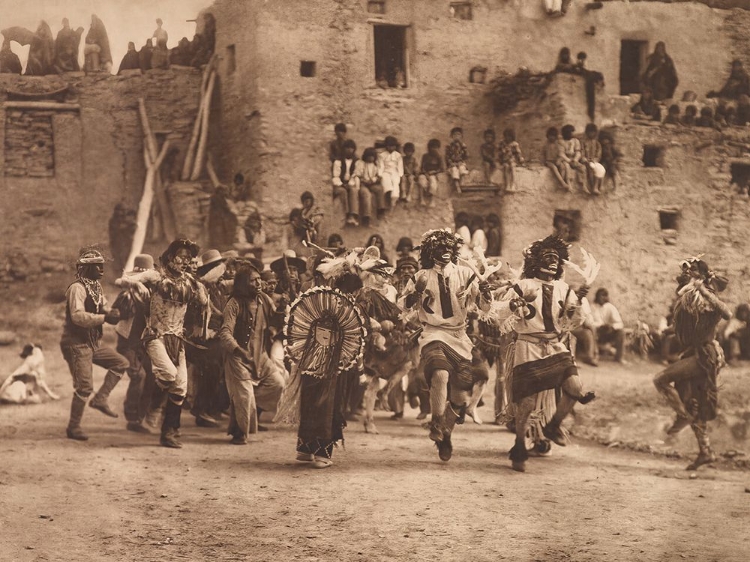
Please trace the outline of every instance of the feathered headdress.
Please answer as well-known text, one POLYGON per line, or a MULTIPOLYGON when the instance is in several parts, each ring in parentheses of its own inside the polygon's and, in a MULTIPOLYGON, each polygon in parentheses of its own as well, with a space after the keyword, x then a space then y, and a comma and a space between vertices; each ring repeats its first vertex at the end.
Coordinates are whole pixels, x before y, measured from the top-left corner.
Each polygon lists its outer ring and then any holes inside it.
POLYGON ((524 260, 523 269, 523 277, 528 278, 533 278, 537 276, 540 268, 544 265, 542 258, 545 250, 551 250, 556 252, 559 258, 558 268, 554 279, 560 279, 563 274, 563 265, 569 258, 569 245, 557 235, 551 235, 545 238, 535 241, 523 251, 524 260))
POLYGON ((419 248, 420 256, 419 260, 420 264, 423 269, 430 269, 434 267, 435 263, 434 259, 436 255, 446 249, 450 251, 452 256, 451 261, 457 263, 459 249, 464 243, 464 239, 449 228, 430 230, 423 234, 419 248))

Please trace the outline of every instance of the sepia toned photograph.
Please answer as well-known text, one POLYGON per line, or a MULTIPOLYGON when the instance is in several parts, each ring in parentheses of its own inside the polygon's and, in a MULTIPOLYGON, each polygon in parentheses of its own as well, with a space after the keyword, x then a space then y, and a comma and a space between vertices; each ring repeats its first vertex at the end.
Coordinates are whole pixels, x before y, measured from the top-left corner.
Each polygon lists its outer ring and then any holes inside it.
POLYGON ((0 562, 260 561, 265 562, 744 562, 750 559, 750 0, 0 0, 0 562))

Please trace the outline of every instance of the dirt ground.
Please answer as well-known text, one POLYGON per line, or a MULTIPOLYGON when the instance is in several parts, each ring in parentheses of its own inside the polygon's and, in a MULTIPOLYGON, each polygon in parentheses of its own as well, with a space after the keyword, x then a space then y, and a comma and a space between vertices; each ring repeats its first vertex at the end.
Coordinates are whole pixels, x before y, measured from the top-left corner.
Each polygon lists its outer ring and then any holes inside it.
MULTIPOLYGON (((118 385, 110 401, 122 416, 116 421, 88 408, 83 423, 91 438, 84 444, 64 439, 71 390, 69 375, 54 343, 58 325, 50 323, 44 339, 51 388, 63 396, 62 401, 30 406, 0 406, 0 560, 25 561, 60 560, 311 560, 328 561, 433 560, 747 561, 750 520, 750 475, 728 462, 700 470, 695 477, 684 470, 687 460, 621 449, 616 445, 645 436, 657 443, 669 413, 663 405, 653 406, 649 379, 660 367, 646 362, 615 370, 608 364, 581 372, 586 384, 598 391, 602 398, 578 412, 572 428, 575 435, 619 435, 608 447, 575 436, 568 448, 554 448, 551 457, 530 459, 527 474, 514 473, 506 456, 514 438, 503 427, 468 424, 456 429, 454 459, 442 464, 411 409, 400 423, 388 420, 388 412, 378 412, 379 435, 365 434, 359 422, 347 428, 345 449, 337 449, 331 469, 314 470, 294 461, 295 434, 292 429, 270 425, 270 431, 253 436, 248 447, 231 446, 223 430, 198 428, 188 414, 183 415, 183 450, 159 448, 157 437, 125 432, 122 412, 125 384, 118 385), (626 392, 632 392, 641 405, 622 412, 626 392), (636 411, 648 411, 644 422, 633 422, 636 411)), ((0 348, 0 364, 13 369, 18 361, 19 345, 0 348)), ((694 443, 685 432, 685 454, 694 454, 694 443)), ((491 402, 480 411, 487 422, 492 418, 491 402)), ((104 372, 95 370, 97 386, 104 372)))

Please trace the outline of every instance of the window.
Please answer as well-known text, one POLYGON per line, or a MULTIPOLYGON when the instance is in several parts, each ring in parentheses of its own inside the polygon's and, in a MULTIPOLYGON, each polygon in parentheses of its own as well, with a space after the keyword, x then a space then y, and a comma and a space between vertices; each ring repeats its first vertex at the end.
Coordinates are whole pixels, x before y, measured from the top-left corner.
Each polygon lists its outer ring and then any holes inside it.
POLYGON ((384 88, 408 88, 408 58, 406 46, 406 35, 407 27, 392 25, 374 25, 374 46, 375 78, 378 86, 384 88))
POLYGON ((227 74, 232 74, 236 71, 235 48, 235 44, 226 47, 226 63, 227 67, 226 68, 227 74))
POLYGON ((679 213, 679 209, 673 208, 663 208, 658 211, 659 215, 660 229, 663 230, 677 230, 678 224, 679 213))
POLYGON ((580 210, 556 210, 554 215, 553 222, 554 233, 567 242, 574 242, 580 239, 582 219, 580 210))
POLYGON ((367 9, 368 13, 377 14, 381 14, 381 15, 386 13, 386 4, 385 0, 368 0, 367 9))
POLYGON ((300 66, 300 76, 309 78, 310 77, 315 77, 316 73, 316 61, 301 61, 300 66))
POLYGON ((626 95, 634 93, 639 93, 641 90, 640 78, 644 70, 648 53, 648 41, 626 40, 621 40, 620 68, 620 95, 626 95))
POLYGON ((665 157, 666 147, 661 145, 644 145, 642 161, 645 167, 664 167, 665 163, 665 157))
POLYGON ((450 10, 452 15, 455 19, 468 20, 473 20, 472 6, 471 2, 452 2, 450 5, 450 10))
POLYGON ((470 70, 469 81, 470 83, 483 84, 485 83, 486 79, 487 68, 480 66, 475 66, 470 70))
POLYGON ((731 180, 730 185, 733 184, 739 188, 739 193, 747 193, 750 186, 750 162, 732 162, 730 165, 731 180))

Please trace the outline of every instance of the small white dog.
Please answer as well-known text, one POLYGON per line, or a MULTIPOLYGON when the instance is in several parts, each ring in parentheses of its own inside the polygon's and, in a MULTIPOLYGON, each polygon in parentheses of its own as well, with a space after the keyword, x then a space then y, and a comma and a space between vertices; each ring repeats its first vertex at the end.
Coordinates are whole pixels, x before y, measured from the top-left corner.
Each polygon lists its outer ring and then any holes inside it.
POLYGON ((49 388, 45 380, 46 375, 45 358, 41 346, 37 344, 26 344, 20 356, 24 361, 4 382, 0 388, 0 402, 7 402, 17 404, 30 404, 42 402, 42 391, 53 400, 61 398, 49 388))

